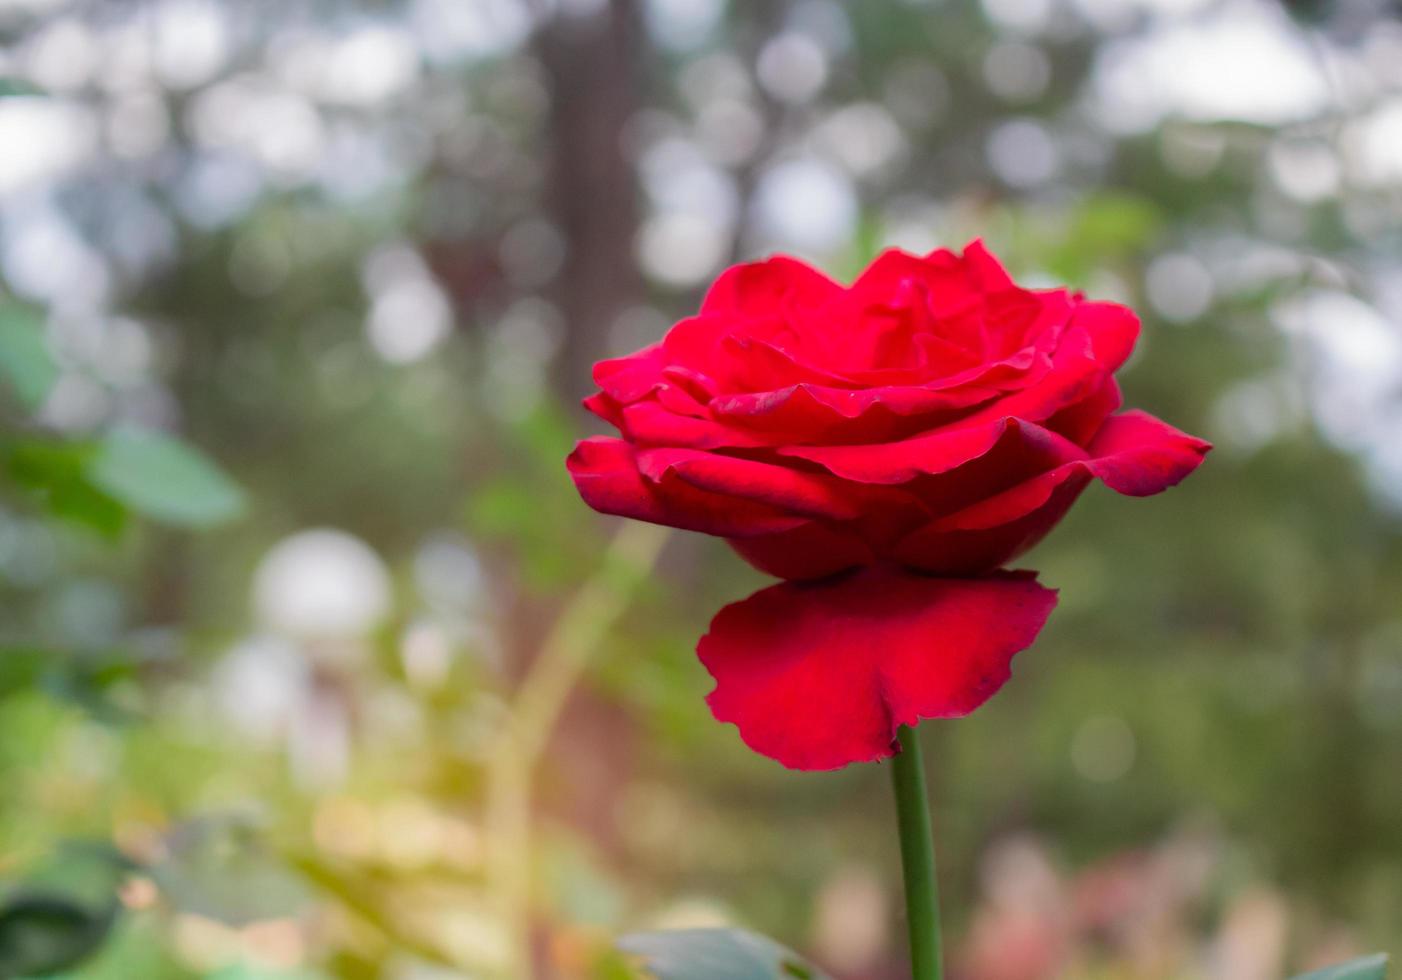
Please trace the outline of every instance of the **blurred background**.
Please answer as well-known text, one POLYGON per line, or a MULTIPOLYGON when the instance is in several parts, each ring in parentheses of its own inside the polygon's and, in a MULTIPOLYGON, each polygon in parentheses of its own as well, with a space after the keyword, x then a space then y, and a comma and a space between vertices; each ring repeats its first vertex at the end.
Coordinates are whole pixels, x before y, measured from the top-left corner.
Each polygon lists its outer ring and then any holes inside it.
POLYGON ((924 725, 955 974, 967 980, 1267 980, 1378 948, 1402 955, 1402 28, 1389 0, 385 0, 2 0, 0 36, 0 977, 59 971, 86 979, 630 978, 610 941, 629 929, 733 922, 775 935, 844 980, 903 977, 898 862, 885 769, 795 774, 749 752, 705 711, 710 681, 692 651, 711 614, 764 581, 714 541, 600 519, 578 502, 562 465, 574 438, 601 429, 577 408, 593 361, 656 340, 726 263, 783 249, 848 278, 883 245, 925 250, 983 236, 1028 284, 1070 283, 1141 311, 1146 334, 1124 377, 1127 399, 1219 445, 1198 477, 1143 503, 1096 490, 1026 563, 1063 591, 1060 609, 1005 691, 970 719, 924 725))

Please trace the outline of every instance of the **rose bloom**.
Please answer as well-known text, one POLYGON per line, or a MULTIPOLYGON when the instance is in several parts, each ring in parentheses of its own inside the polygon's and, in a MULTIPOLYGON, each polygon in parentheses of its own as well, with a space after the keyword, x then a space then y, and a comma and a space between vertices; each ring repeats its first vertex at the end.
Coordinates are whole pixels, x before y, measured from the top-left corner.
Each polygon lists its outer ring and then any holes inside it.
POLYGON ((748 746, 791 767, 823 770, 892 755, 897 725, 969 713, 1009 677, 1011 657, 1032 643, 1056 601, 1031 573, 999 570, 1044 537, 1094 478, 1123 494, 1149 496, 1177 483, 1199 465, 1210 445, 1139 411, 1123 411, 1114 373, 1129 356, 1139 331, 1139 319, 1124 305, 1090 301, 1069 289, 1020 288, 980 242, 958 255, 944 249, 923 257, 889 249, 846 289, 802 262, 785 257, 731 267, 711 287, 698 314, 676 324, 658 344, 594 367, 599 391, 584 404, 621 434, 581 441, 567 462, 583 500, 598 511, 721 536, 751 565, 786 581, 721 610, 697 651, 718 684, 708 700, 718 720, 734 722, 748 746))

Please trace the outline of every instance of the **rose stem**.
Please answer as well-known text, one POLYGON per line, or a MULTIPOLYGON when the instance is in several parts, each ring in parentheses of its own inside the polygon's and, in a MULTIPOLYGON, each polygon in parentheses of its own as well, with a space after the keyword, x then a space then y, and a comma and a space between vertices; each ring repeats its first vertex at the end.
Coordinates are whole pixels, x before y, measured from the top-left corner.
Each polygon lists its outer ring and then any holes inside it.
POLYGON ((917 733, 911 726, 901 725, 898 730, 900 752, 893 758, 892 777, 895 792, 913 980, 942 980, 941 935, 938 891, 931 823, 924 772, 917 733))

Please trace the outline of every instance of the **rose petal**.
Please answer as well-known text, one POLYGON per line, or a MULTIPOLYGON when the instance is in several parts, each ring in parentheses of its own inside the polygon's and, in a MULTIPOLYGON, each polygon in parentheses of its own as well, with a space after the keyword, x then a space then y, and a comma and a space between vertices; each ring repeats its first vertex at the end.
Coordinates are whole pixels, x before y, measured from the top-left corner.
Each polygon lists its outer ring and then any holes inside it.
POLYGON ((621 410, 619 422, 609 419, 632 441, 642 446, 666 446, 707 449, 759 447, 767 444, 767 440, 709 419, 680 415, 667 409, 657 401, 648 399, 637 402, 621 410))
POLYGON ((607 393, 601 391, 583 399, 582 404, 585 409, 622 431, 624 424, 624 409, 617 400, 607 393))
POLYGON ((970 529, 951 528, 937 521, 926 525, 905 536, 890 549, 889 559, 934 575, 965 576, 984 574, 1008 563, 1032 548, 1060 521, 1090 481, 1088 474, 1072 472, 1052 487, 1050 494, 1040 506, 1005 523, 986 528, 970 529))
POLYGON ((1179 431, 1146 414, 1136 411, 1113 417, 1102 427, 1086 458, 1065 462, 971 505, 944 516, 911 533, 892 548, 892 559, 938 574, 975 574, 1011 561, 1032 547, 1057 523, 1092 478, 1099 478, 1117 492, 1138 496, 1155 494, 1177 483, 1198 467, 1211 445, 1179 431))
POLYGON ((882 277, 882 264, 892 268, 889 292, 856 284, 841 300, 807 314, 798 324, 806 333, 822 338, 831 363, 843 365, 845 374, 865 384, 919 383, 978 367, 986 358, 982 343, 982 297, 968 290, 955 272, 944 285, 936 288, 922 259, 891 251, 875 267, 874 277, 882 277))
POLYGON ((851 384, 850 380, 813 363, 806 357, 801 344, 788 326, 781 311, 777 309, 747 318, 725 315, 712 311, 678 321, 661 341, 666 359, 672 363, 691 366, 715 381, 720 391, 765 391, 803 382, 843 386, 851 384))
POLYGON ((1064 289, 1039 292, 1017 289, 1004 290, 983 295, 981 326, 985 361, 1011 356, 1024 349, 1055 350, 1057 342, 1069 321, 1074 305, 1070 292, 1064 289))
POLYGON ((965 268, 979 289, 990 292, 1008 288, 1016 288, 1012 279, 1002 264, 987 248, 981 239, 975 239, 965 246, 962 257, 965 268))
POLYGON ((841 294, 842 287, 814 268, 799 260, 784 256, 775 256, 766 260, 732 266, 720 275, 708 291, 702 303, 702 313, 718 313, 752 315, 774 314, 787 306, 791 308, 804 308, 821 304, 841 294))
POLYGON ((745 336, 729 335, 718 343, 716 372, 728 378, 732 386, 741 391, 767 391, 802 383, 850 388, 855 382, 842 373, 826 370, 794 351, 781 346, 776 340, 759 336, 745 336))
POLYGON ((1090 447, 1087 458, 1069 461, 935 522, 936 530, 977 530, 995 527, 1019 518, 1042 506, 1060 486, 1078 477, 1096 477, 1121 494, 1149 497, 1179 483, 1200 464, 1212 445, 1180 431, 1141 411, 1131 411, 1107 420, 1090 447))
POLYGON ((1093 458, 1087 465, 1093 474, 1119 493, 1134 496, 1153 495, 1177 484, 1197 467, 1212 447, 1211 443, 1183 432, 1140 410, 1132 410, 1107 419, 1088 449, 1093 458))
POLYGON ((656 483, 663 483, 670 475, 701 491, 734 499, 739 503, 755 502, 792 514, 833 519, 854 519, 863 513, 862 503, 873 495, 866 488, 846 484, 825 474, 816 474, 743 458, 681 448, 640 449, 636 454, 637 469, 644 477, 656 483))
POLYGON ((932 522, 931 529, 942 532, 963 530, 976 531, 1005 526, 1044 506, 1058 489, 1069 482, 1079 480, 1078 486, 1083 487, 1090 481, 1093 461, 1077 461, 1062 465, 1024 481, 1001 492, 932 522))
POLYGON ((1112 378, 1107 378, 1100 388, 1086 398, 1055 413, 1044 423, 1047 428, 1060 434, 1078 445, 1087 445, 1103 425, 1110 415, 1122 406, 1122 396, 1118 383, 1112 378))
MULTIPOLYGON (((918 424, 922 429, 932 422, 927 416, 947 413, 954 422, 960 412, 994 401, 1021 375, 1035 384, 1026 395, 1015 394, 1014 409, 1020 405, 1031 415, 1048 414, 1071 397, 1086 365, 1063 354, 1059 368, 1050 361, 1039 368, 1040 355, 1028 349, 1005 360, 923 387, 874 387, 861 390, 804 383, 763 392, 718 395, 709 401, 709 413, 716 425, 673 421, 662 416, 649 399, 640 400, 626 409, 627 434, 650 444, 666 444, 675 433, 675 445, 703 448, 778 446, 788 442, 888 443, 908 437, 918 424), (1046 384, 1038 381, 1052 371, 1060 372, 1046 384)), ((660 383, 654 386, 658 402, 680 388, 660 383)), ((682 336, 688 328, 678 325, 677 336, 682 336)))
POLYGON ((638 470, 636 449, 622 439, 595 437, 581 441, 567 459, 567 467, 579 492, 587 504, 599 512, 731 538, 788 531, 804 523, 803 518, 760 503, 699 490, 671 473, 663 473, 657 481, 644 479, 638 470))
POLYGON ((919 474, 944 473, 989 451, 1011 422, 1030 426, 1043 421, 1101 391, 1106 379, 1105 371, 1091 358, 1085 333, 1074 329, 1057 353, 1052 371, 1041 381, 1028 388, 994 400, 946 426, 904 439, 860 445, 796 445, 780 448, 779 453, 808 460, 845 479, 875 483, 905 483, 919 474))
POLYGON ((1124 363, 1132 352, 1140 332, 1140 322, 1138 316, 1129 308, 1116 303, 1092 301, 1082 301, 1076 308, 1073 314, 1072 325, 1086 330, 1090 337, 1095 359, 1108 372, 1113 372, 1124 363))
POLYGON ((815 583, 774 585, 721 610, 697 648, 699 656, 718 684, 707 699, 717 720, 736 723, 745 744, 793 769, 831 769, 894 755, 896 727, 926 718, 964 716, 985 702, 1010 676, 1010 659, 1033 642, 1055 604, 1055 592, 1039 586, 1032 575, 1015 573, 968 580, 931 578, 876 566, 842 578, 815 583))
POLYGON ((972 385, 944 391, 925 387, 884 387, 856 390, 801 384, 769 392, 718 396, 710 405, 713 417, 742 431, 766 435, 771 443, 780 442, 785 434, 802 435, 796 441, 807 442, 839 429, 846 437, 870 429, 878 439, 886 424, 894 420, 966 409, 991 400, 1003 393, 998 388, 972 385))
POLYGON ((1024 348, 1004 358, 924 385, 882 385, 858 389, 803 383, 766 391, 723 394, 710 401, 711 416, 776 446, 791 441, 799 444, 889 442, 909 436, 914 421, 922 422, 922 430, 938 422, 927 416, 945 414, 952 421, 977 421, 992 414, 1021 414, 1032 419, 1045 418, 1083 394, 1101 376, 1097 365, 1086 357, 1090 343, 1082 331, 1055 360, 1040 346, 1024 348), (1002 403, 988 404, 983 416, 969 417, 966 410, 990 403, 1002 396, 1015 398, 1008 413, 1000 410, 1002 403))
POLYGON ((754 567, 765 573, 788 580, 810 580, 824 578, 855 567, 875 563, 876 557, 855 529, 835 527, 814 521, 806 523, 792 530, 770 535, 732 539, 730 543, 736 552, 754 567))
POLYGON ((661 344, 654 344, 633 354, 618 358, 602 360, 593 365, 593 378, 602 390, 622 404, 627 404, 644 397, 662 382, 667 358, 661 344))
POLYGON ((904 283, 915 283, 923 287, 935 315, 945 315, 958 311, 977 299, 977 294, 959 257, 947 249, 940 249, 921 257, 897 248, 891 248, 882 251, 851 285, 849 292, 870 302, 884 305, 901 294, 904 283))
MULTIPOLYGON (((921 476, 949 473, 989 454, 1004 440, 1016 440, 1020 451, 1006 453, 1015 465, 1035 452, 1039 460, 1050 459, 1050 463, 1030 472, 1023 466, 1009 472, 1017 480, 1068 460, 1082 457, 1085 452, 1063 437, 1033 422, 1014 417, 1001 417, 985 423, 944 428, 896 442, 851 446, 787 446, 777 450, 780 455, 803 459, 820 465, 835 476, 857 483, 887 485, 908 483, 921 476)), ((1010 483, 1001 472, 979 482, 980 490, 1001 489, 1010 483)))

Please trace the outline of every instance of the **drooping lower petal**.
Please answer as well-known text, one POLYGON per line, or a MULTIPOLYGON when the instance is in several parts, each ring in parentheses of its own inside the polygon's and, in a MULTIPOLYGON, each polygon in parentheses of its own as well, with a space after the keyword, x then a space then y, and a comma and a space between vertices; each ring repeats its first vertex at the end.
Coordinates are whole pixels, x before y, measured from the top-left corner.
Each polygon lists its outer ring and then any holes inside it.
POLYGON ((718 684, 707 700, 718 720, 735 723, 747 746, 791 768, 810 770, 832 769, 894 755, 896 727, 926 718, 964 716, 982 704, 1009 678, 1011 658, 1033 642, 1055 604, 1055 592, 1038 585, 1030 573, 1005 573, 978 579, 934 579, 882 565, 815 583, 785 583, 765 589, 720 611, 697 648, 700 658, 718 684))

